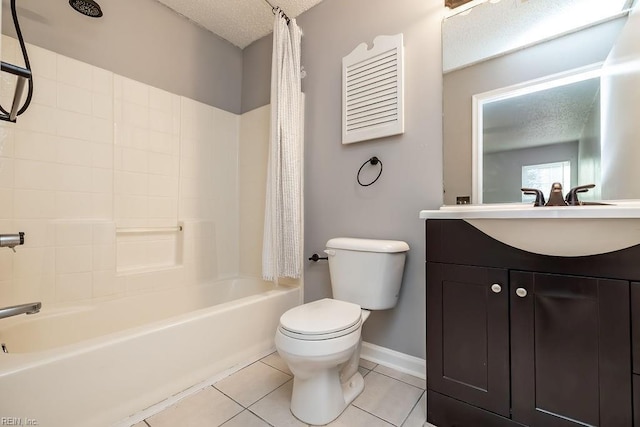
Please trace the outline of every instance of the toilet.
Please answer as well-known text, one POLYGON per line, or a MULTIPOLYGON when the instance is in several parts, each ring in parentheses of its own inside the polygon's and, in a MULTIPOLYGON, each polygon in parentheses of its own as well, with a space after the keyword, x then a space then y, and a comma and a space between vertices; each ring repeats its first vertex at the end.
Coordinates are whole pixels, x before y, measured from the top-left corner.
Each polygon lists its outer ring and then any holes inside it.
POLYGON ((402 241, 347 238, 333 238, 326 243, 333 299, 326 298, 298 306, 282 314, 275 338, 276 349, 294 375, 291 403, 291 413, 306 424, 323 425, 333 421, 364 390, 364 380, 358 369, 360 355, 362 326, 372 310, 383 310, 393 308, 397 302, 402 279, 408 244, 402 241))

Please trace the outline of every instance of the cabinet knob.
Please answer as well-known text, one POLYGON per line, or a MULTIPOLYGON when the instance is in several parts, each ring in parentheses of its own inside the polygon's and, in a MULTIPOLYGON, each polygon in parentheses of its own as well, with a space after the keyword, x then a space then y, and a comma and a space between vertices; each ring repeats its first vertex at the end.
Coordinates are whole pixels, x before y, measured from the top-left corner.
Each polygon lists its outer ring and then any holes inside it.
POLYGON ((500 293, 502 288, 500 284, 495 283, 491 286, 491 290, 495 293, 500 293))
POLYGON ((516 294, 517 296, 522 298, 526 297, 527 293, 527 290, 523 288, 517 288, 516 290, 516 294))

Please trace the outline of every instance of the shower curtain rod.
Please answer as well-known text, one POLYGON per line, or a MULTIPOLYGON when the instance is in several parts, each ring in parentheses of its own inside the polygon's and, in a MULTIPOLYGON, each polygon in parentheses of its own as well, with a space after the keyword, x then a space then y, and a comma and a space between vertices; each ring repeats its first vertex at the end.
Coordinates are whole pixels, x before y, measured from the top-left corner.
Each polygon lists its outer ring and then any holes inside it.
POLYGON ((278 13, 286 20, 287 24, 289 24, 290 20, 289 18, 283 10, 278 6, 273 6, 268 0, 264 0, 272 9, 272 11, 274 15, 278 13))

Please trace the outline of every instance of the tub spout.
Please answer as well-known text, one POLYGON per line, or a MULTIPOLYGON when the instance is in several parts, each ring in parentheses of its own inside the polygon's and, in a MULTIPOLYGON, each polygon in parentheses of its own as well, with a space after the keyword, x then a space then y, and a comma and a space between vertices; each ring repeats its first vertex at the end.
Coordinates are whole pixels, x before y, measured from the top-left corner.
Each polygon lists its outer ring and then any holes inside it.
POLYGON ((0 308, 0 319, 4 318, 18 315, 23 314, 34 314, 39 312, 42 306, 41 302, 30 303, 17 305, 8 307, 0 308))

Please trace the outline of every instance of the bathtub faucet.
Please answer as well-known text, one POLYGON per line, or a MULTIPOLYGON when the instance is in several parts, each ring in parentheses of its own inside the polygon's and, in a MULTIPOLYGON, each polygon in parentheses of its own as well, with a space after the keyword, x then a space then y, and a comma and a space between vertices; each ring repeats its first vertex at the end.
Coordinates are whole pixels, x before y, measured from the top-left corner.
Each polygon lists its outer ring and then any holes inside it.
POLYGON ((18 315, 23 314, 34 314, 39 312, 42 306, 41 302, 30 303, 17 305, 8 307, 0 308, 0 319, 18 315))

